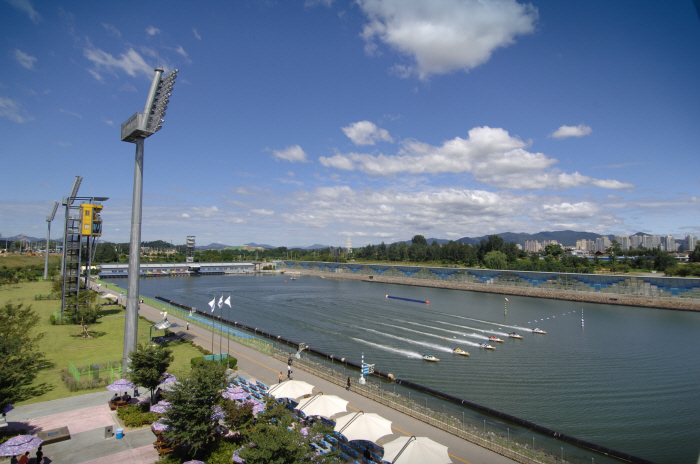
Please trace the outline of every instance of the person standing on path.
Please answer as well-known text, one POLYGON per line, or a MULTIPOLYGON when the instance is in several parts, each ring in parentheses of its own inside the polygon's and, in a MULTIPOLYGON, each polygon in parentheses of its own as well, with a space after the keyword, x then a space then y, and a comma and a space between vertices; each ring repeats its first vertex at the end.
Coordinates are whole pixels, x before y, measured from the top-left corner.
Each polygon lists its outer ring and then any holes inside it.
POLYGON ((283 381, 284 377, 283 373, 280 370, 278 381, 278 383, 281 383, 283 381))
POLYGON ((289 379, 292 380, 293 380, 292 374, 293 376, 293 371, 290 370, 289 373, 289 379))
POLYGON ((290 378, 291 372, 291 364, 288 364, 287 368, 288 372, 287 377, 290 378))
POLYGON ((187 322, 186 325, 186 330, 189 331, 189 322, 187 322))
POLYGON ((349 391, 350 391, 351 385, 351 379, 352 378, 348 377, 347 382, 347 386, 346 390, 349 391))
POLYGON ((43 455, 42 446, 39 446, 39 447, 36 453, 36 464, 41 464, 43 461, 43 455))

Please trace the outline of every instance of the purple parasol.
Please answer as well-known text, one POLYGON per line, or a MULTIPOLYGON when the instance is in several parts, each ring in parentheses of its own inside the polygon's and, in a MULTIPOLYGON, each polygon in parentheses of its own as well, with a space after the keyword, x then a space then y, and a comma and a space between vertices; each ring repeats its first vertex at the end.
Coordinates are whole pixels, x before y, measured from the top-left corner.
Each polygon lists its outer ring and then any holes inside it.
POLYGON ((164 384, 168 384, 173 383, 178 381, 177 377, 173 375, 168 373, 164 373, 161 378, 161 383, 164 384))
POLYGON ((11 438, 1 445, 0 446, 0 456, 14 456, 23 454, 26 452, 31 451, 39 447, 43 441, 37 437, 29 435, 18 435, 18 436, 11 438))
POLYGON ((151 428, 155 431, 159 431, 162 432, 167 430, 168 428, 168 426, 167 425, 162 423, 158 421, 151 424, 151 428))
POLYGON ((120 392, 136 388, 136 385, 126 379, 120 379, 105 387, 110 391, 120 392))
POLYGON ((2 410, 1 414, 5 414, 10 411, 14 409, 14 406, 10 404, 9 404, 2 410))
POLYGON ((205 464, 204 462, 197 460, 192 460, 184 463, 182 464, 205 464))
POLYGON ((150 412, 158 413, 159 414, 163 414, 167 412, 170 406, 170 403, 166 401, 161 401, 155 405, 150 406, 150 412))

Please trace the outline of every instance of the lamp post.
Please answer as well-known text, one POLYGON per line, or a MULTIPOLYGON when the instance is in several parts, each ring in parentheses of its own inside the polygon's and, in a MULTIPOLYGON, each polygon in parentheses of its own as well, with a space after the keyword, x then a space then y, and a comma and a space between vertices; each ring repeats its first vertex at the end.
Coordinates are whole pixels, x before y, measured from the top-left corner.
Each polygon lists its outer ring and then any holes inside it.
POLYGON ((48 275, 49 251, 50 237, 50 229, 51 223, 55 216, 59 203, 55 200, 52 212, 46 219, 47 223, 47 236, 45 252, 45 263, 43 279, 47 281, 48 275))
POLYGON ((145 107, 143 112, 137 112, 121 125, 121 140, 136 144, 135 164, 130 241, 125 324, 123 355, 123 367, 128 368, 128 354, 136 348, 138 329, 138 318, 140 255, 142 210, 144 139, 152 135, 162 128, 163 119, 178 70, 173 70, 167 76, 162 77, 164 70, 160 67, 155 69, 154 75, 145 107))

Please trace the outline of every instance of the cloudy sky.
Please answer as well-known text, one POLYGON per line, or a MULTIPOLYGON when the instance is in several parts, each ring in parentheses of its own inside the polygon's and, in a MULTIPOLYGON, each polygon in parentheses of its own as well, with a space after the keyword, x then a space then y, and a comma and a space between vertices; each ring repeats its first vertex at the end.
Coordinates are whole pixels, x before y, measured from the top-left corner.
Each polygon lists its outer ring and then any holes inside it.
MULTIPOLYGON (((43 236, 53 201, 68 194, 75 175, 84 176, 80 194, 110 197, 104 207, 104 240, 129 241, 135 145, 120 141, 120 124, 144 106, 155 66, 180 69, 162 130, 145 141, 143 240, 165 239, 184 244, 186 235, 196 235, 198 243, 297 245, 343 245, 349 235, 354 245, 408 239, 415 234, 448 239, 496 233, 570 229, 602 233, 700 234, 700 83, 700 21, 692 2, 589 1, 585 2, 432 0, 330 0, 206 2, 40 2, 33 0, 0 0, 0 160, 0 234, 43 236)), ((59 214, 53 228, 57 237, 63 224, 59 214)))

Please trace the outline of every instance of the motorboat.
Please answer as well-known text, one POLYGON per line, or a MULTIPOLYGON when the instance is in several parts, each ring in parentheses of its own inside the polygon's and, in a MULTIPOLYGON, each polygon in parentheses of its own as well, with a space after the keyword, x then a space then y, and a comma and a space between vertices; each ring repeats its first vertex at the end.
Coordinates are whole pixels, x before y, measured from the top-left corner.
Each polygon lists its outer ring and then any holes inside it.
POLYGON ((439 359, 429 354, 424 354, 422 357, 423 360, 431 362, 438 362, 439 360, 439 359))
POLYGON ((548 333, 547 332, 541 329, 537 328, 535 328, 534 330, 533 328, 533 333, 544 334, 548 333))
POLYGON ((522 335, 520 335, 514 332, 508 334, 510 338, 523 339, 522 335))
POLYGON ((495 350, 495 347, 492 346, 484 342, 484 343, 479 344, 480 347, 487 349, 495 350))
POLYGON ((454 354, 465 356, 469 356, 469 353, 459 348, 455 348, 453 351, 454 354))
POLYGON ((495 336, 490 336, 489 339, 489 341, 496 342, 503 342, 504 340, 499 338, 495 336))

